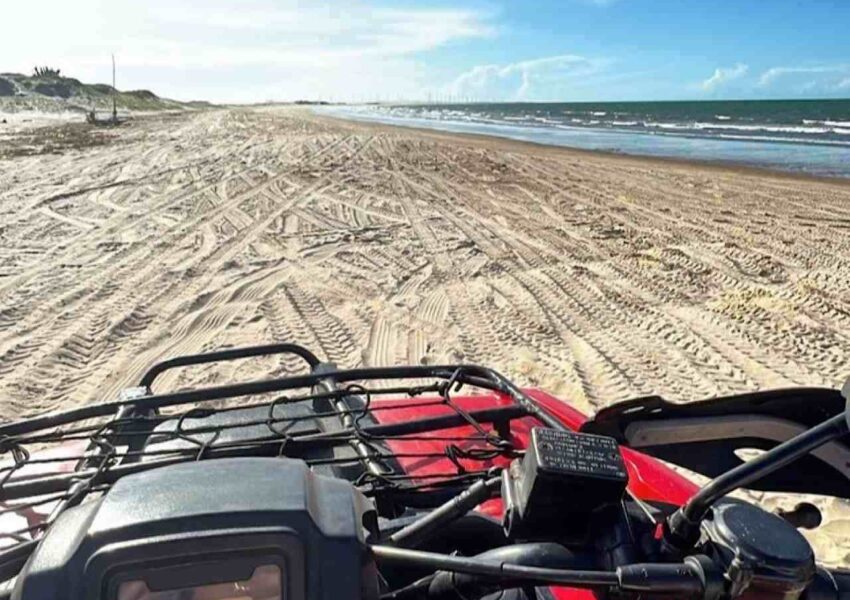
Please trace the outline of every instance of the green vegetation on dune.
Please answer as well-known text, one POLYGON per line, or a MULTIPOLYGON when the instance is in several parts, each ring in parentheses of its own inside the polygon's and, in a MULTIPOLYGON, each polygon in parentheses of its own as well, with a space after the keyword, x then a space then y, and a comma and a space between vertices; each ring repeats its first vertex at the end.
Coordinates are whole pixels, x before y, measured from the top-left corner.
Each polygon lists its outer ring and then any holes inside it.
POLYGON ((85 84, 74 78, 62 76, 58 70, 42 69, 37 74, 27 75, 8 73, 0 74, 0 111, 19 111, 28 110, 51 111, 89 111, 93 109, 100 111, 111 110, 114 97, 118 110, 146 111, 191 108, 198 108, 208 104, 195 102, 186 103, 159 97, 149 90, 117 91, 107 84, 85 84))
POLYGON ((2 77, 0 77, 0 97, 13 96, 16 90, 16 89, 13 83, 2 77))

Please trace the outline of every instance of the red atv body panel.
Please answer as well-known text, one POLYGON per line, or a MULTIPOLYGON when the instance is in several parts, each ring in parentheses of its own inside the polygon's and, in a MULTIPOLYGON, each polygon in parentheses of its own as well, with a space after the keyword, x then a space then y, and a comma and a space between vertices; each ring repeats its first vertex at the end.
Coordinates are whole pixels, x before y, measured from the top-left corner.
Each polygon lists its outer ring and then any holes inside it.
MULTIPOLYGON (((647 500, 654 500, 675 504, 683 504, 697 489, 696 485, 657 460, 627 448, 621 449, 630 477, 629 488, 637 497, 647 500)), ((424 477, 456 472, 457 466, 445 455, 446 445, 442 438, 450 431, 452 437, 465 437, 471 440, 467 448, 476 447, 474 440, 478 434, 471 425, 419 435, 415 440, 389 440, 385 442, 394 454, 399 455, 398 461, 409 474, 424 477), (433 458, 405 457, 406 454, 438 454, 433 458)), ((393 423, 453 413, 450 407, 437 404, 421 405, 402 408, 410 400, 375 400, 372 405, 374 417, 381 423, 393 423), (395 410, 381 411, 380 406, 393 406, 395 410)), ((587 420, 586 416, 557 398, 539 390, 529 389, 524 391, 569 428, 576 430, 587 420)), ((451 398, 455 404, 468 411, 512 405, 513 401, 506 396, 495 394, 451 398)), ((515 445, 521 449, 527 446, 531 427, 542 425, 533 416, 512 422, 511 428, 515 445)), ((498 458, 490 462, 492 466, 507 466, 507 459, 498 458)), ((472 470, 481 468, 481 461, 466 464, 472 470)), ((458 462, 464 465, 464 459, 459 457, 458 462)))
MULTIPOLYGON (((629 489, 638 498, 681 505, 698 489, 696 485, 657 460, 628 448, 621 448, 622 453, 629 475, 629 489)), ((443 430, 418 436, 415 440, 389 440, 385 442, 408 474, 421 476, 425 482, 428 477, 456 473, 458 463, 472 470, 483 468, 480 460, 464 465, 464 458, 450 459, 446 454, 446 443, 440 439, 450 431, 443 430), (434 457, 410 457, 411 454, 428 454, 434 457)), ((377 400, 372 403, 374 417, 381 423, 392 423, 448 414, 452 414, 452 409, 446 405, 433 404, 381 411, 380 406, 404 407, 406 400, 377 400)), ((526 393, 569 428, 576 430, 587 420, 586 416, 552 395, 536 389, 526 389, 526 393)), ((454 403, 466 411, 513 405, 511 398, 498 394, 451 398, 454 403)), ((514 446, 521 448, 527 447, 531 428, 541 424, 531 416, 511 423, 514 446)), ((597 597, 590 590, 552 587, 553 595, 559 600, 591 600, 597 597)), ((449 435, 467 438, 472 441, 460 450, 481 447, 473 441, 479 434, 471 425, 451 429, 449 435)), ((497 499, 478 506, 480 512, 500 518, 503 512, 502 502, 497 499)), ((490 462, 490 466, 507 466, 508 459, 500 457, 490 462)))

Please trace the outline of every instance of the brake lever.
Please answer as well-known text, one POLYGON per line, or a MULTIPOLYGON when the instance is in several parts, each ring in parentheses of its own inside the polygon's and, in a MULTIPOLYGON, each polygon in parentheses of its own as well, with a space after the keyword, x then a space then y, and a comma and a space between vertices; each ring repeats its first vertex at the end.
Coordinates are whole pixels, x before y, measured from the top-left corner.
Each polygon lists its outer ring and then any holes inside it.
POLYGON ((774 512, 796 528, 814 530, 822 524, 822 515, 818 507, 809 502, 799 502, 793 509, 789 510, 778 509, 774 512))

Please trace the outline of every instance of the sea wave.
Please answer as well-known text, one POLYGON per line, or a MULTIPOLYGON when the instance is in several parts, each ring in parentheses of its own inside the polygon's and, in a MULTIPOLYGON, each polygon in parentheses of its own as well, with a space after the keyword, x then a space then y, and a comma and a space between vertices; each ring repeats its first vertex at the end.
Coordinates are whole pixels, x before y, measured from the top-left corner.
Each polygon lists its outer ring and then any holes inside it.
POLYGON ((827 127, 801 126, 792 126, 759 124, 749 125, 708 123, 698 122, 694 124, 694 128, 699 129, 715 129, 726 130, 749 131, 762 131, 776 133, 797 133, 820 134, 827 133, 831 130, 827 127))
POLYGON ((805 125, 821 125, 829 127, 850 127, 850 121, 823 120, 819 120, 803 119, 802 122, 805 125))
POLYGON ((832 120, 802 119, 802 124, 745 122, 741 119, 718 113, 713 115, 712 121, 662 120, 641 119, 637 113, 602 111, 561 111, 557 114, 539 110, 506 114, 500 111, 477 110, 433 107, 370 107, 366 110, 379 112, 395 118, 410 119, 430 119, 439 121, 515 127, 571 129, 579 128, 610 129, 640 133, 704 137, 721 139, 808 143, 826 143, 844 145, 850 142, 846 136, 850 136, 850 121, 832 120))
MULTIPOLYGON (((720 134, 715 137, 719 139, 759 142, 774 142, 794 144, 801 144, 800 138, 776 136, 758 136, 746 135, 724 134, 720 134)), ((817 140, 816 144, 822 146, 835 146, 843 148, 850 148, 850 141, 830 140, 817 140)))
POLYGON ((689 124, 658 122, 646 121, 648 122, 644 122, 644 126, 648 128, 670 129, 673 130, 685 130, 694 128, 689 124))
POLYGON ((643 125, 648 128, 653 128, 677 130, 687 130, 708 131, 706 130, 753 132, 802 134, 813 135, 821 135, 830 133, 845 134, 844 130, 831 126, 806 126, 784 125, 756 124, 722 123, 707 122, 679 123, 658 122, 646 121, 643 125))
POLYGON ((467 108, 436 106, 372 106, 328 107, 327 112, 368 120, 453 131, 487 134, 548 144, 653 156, 679 156, 760 165, 794 171, 801 171, 832 176, 850 177, 850 123, 843 114, 817 119, 810 113, 804 122, 799 114, 736 115, 729 119, 721 119, 726 110, 718 108, 699 117, 689 112, 671 113, 666 105, 656 111, 642 107, 634 111, 574 109, 571 114, 557 106, 547 108, 506 106, 471 105, 467 108), (606 112, 605 116, 594 116, 592 112, 606 112))
POLYGON ((563 122, 560 120, 556 120, 545 117, 532 117, 531 120, 542 123, 551 125, 552 124, 559 124, 563 122))

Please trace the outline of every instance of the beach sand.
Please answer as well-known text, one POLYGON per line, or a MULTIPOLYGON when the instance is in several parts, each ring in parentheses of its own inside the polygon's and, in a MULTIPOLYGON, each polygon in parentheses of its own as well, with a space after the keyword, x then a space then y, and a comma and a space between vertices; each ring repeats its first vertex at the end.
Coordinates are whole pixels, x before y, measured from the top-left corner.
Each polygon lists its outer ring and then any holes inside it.
MULTIPOLYGON (((658 394, 680 402, 726 393, 795 385, 839 386, 850 373, 850 183, 724 167, 599 154, 508 141, 343 122, 282 106, 142 117, 102 135, 79 123, 68 133, 3 133, 0 163, 0 417, 11 418, 113 399, 154 361, 178 354, 273 341, 297 341, 343 366, 471 361, 492 366, 524 385, 545 387, 586 412, 637 395, 658 394)), ((821 557, 834 564, 850 562, 850 511, 844 501, 821 501, 829 520, 813 537, 821 557)), ((162 388, 221 381, 289 368, 287 363, 257 361, 163 376, 162 388)), ((791 500, 766 498, 768 506, 791 500)))

